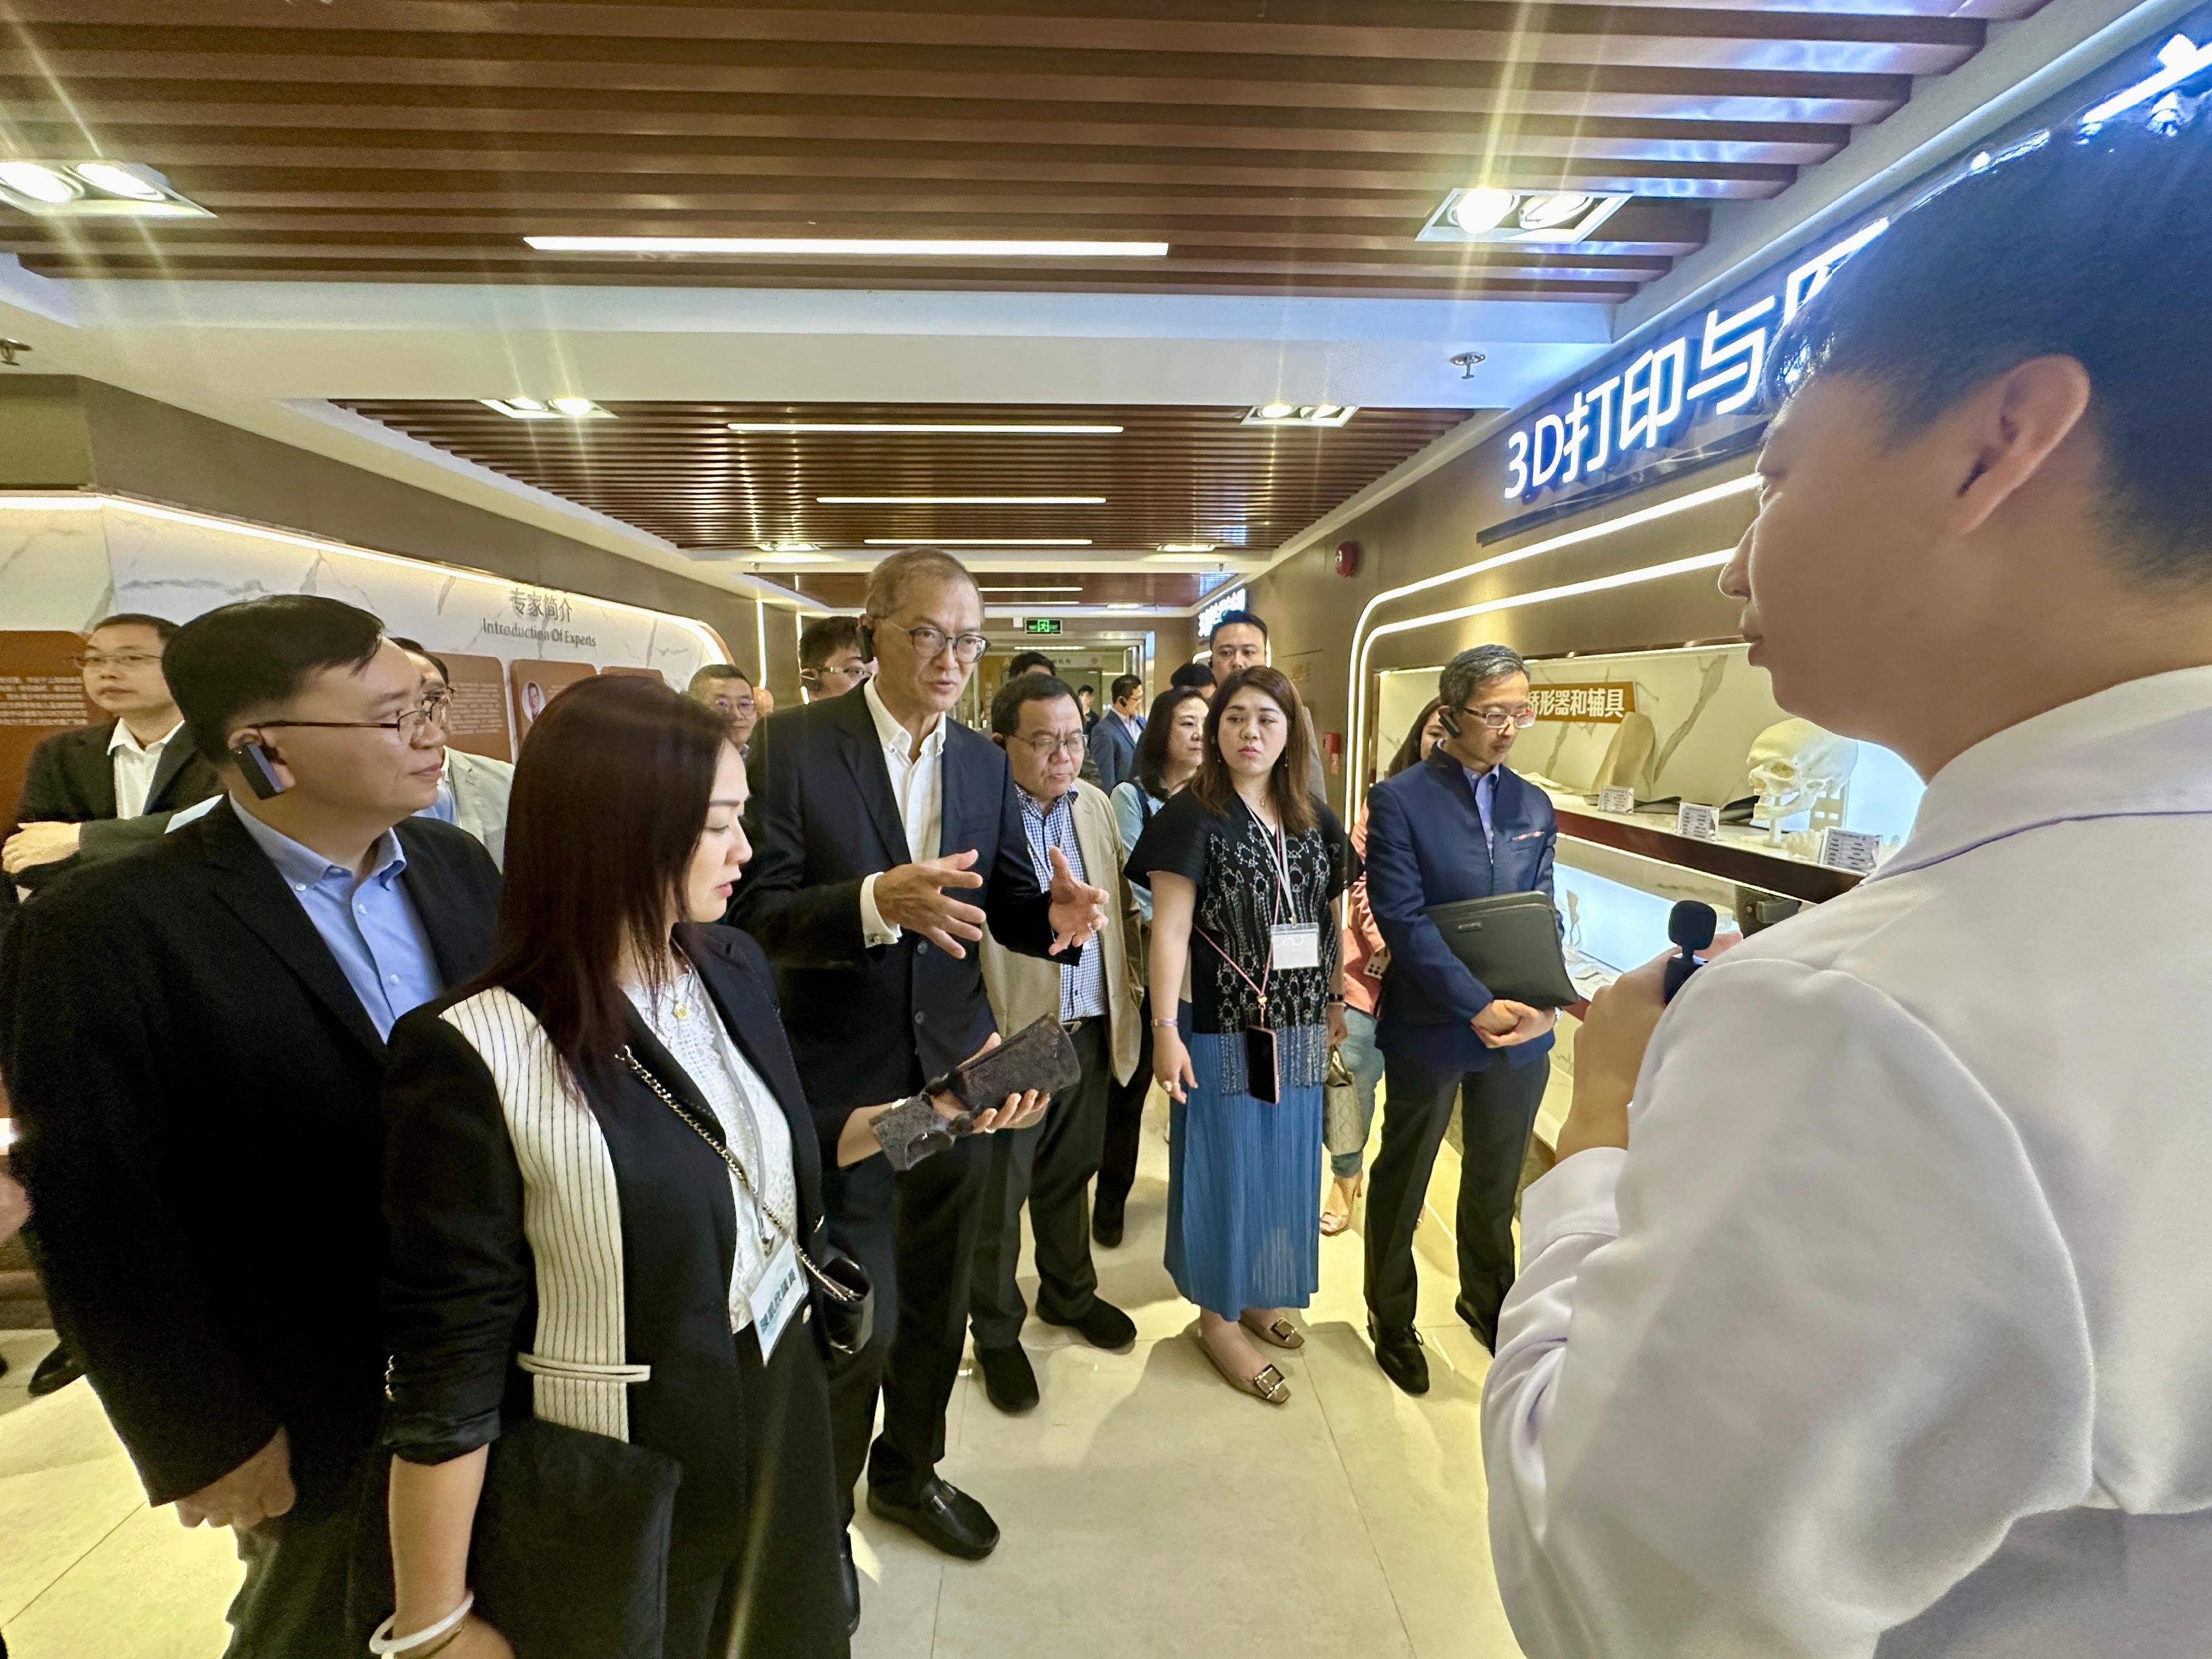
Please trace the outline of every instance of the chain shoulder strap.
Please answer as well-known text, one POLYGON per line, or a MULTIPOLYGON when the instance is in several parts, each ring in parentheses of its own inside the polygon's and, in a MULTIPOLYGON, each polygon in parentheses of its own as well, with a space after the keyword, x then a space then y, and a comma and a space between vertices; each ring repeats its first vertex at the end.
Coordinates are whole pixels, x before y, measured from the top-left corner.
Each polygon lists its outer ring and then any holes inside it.
POLYGON ((781 1223, 755 1189, 748 1172, 724 1143, 716 1139, 638 1058, 627 1044, 619 1055, 629 1069, 722 1159, 768 1220, 788 1233, 801 1267, 823 1293, 844 1304, 857 1303, 861 1297, 854 1291, 821 1272, 798 1239, 796 1212, 789 1223, 781 1223))

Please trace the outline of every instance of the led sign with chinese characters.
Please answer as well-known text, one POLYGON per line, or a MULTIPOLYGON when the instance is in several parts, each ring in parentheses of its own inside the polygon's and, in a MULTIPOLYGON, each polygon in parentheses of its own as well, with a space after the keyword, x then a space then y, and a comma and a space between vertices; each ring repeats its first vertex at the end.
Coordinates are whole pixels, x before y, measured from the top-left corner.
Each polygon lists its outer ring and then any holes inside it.
POLYGON ((1776 329, 1796 314, 1852 254, 1880 235, 1889 221, 1877 219, 1802 261, 1771 274, 1765 283, 1706 312, 1701 319, 1586 384, 1507 436, 1505 499, 1522 501, 1548 489, 1593 483, 1641 464, 1711 417, 1735 416, 1753 404, 1765 371, 1768 343, 1776 329))

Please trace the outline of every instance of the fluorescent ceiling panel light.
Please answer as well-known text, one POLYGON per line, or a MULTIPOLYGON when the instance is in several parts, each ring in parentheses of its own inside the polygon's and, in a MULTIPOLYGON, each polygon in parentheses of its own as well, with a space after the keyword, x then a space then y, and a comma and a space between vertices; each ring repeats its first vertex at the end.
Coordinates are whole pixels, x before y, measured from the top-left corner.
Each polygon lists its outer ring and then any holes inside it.
POLYGON ((1079 586, 1037 585, 1021 585, 1012 586, 985 586, 979 589, 981 593, 994 595, 1018 594, 1033 596, 1048 594, 1079 593, 1084 590, 1079 586))
POLYGON ((1027 422, 842 422, 829 421, 774 422, 726 422, 726 429, 739 433, 793 434, 820 433, 860 434, 1000 434, 1083 436, 1121 434, 1125 428, 1117 424, 1027 422))
POLYGON ((86 218, 210 217, 209 211, 176 192, 158 172, 138 164, 94 160, 77 161, 43 161, 19 159, 0 161, 0 200, 37 216, 86 218))
POLYGON ((1108 604, 1104 608, 1109 611, 1137 611, 1144 608, 1142 602, 1113 602, 1108 604))
POLYGON ((1203 555, 1215 551, 1216 544, 1211 543, 1170 543, 1158 545, 1156 551, 1162 554, 1203 555))
POLYGON ((908 537, 904 538, 867 538, 863 544, 880 546, 1000 546, 1020 547, 1086 547, 1093 544, 1090 538, 994 538, 908 537))
POLYGON ((1096 258, 1165 257, 1170 248, 1167 242, 1054 240, 526 235, 523 240, 535 250, 551 252, 1001 258, 1096 258))
POLYGON ((1107 499, 1101 495, 817 495, 817 503, 834 505, 1103 505, 1107 499))

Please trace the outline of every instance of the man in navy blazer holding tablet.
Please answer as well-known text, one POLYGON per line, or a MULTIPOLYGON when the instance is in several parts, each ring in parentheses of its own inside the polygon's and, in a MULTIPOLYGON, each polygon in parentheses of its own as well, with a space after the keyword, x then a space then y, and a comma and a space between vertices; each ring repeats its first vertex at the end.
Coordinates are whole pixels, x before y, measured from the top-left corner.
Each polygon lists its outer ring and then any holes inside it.
POLYGON ((1460 1287, 1455 1307, 1487 1350, 1493 1345, 1498 1309, 1514 1278, 1511 1212, 1528 1141, 1547 1086, 1556 1013, 1494 997, 1453 952, 1425 913, 1431 906, 1528 890, 1552 897, 1557 823, 1548 798, 1503 764, 1518 733, 1534 720, 1524 661, 1504 645, 1482 645, 1456 654, 1438 678, 1445 735, 1426 761, 1376 785, 1368 797, 1366 875, 1369 902, 1387 946, 1376 1040, 1387 1063, 1382 1148, 1372 1167, 1366 1217, 1366 1295, 1378 1364, 1401 1389, 1417 1395, 1428 1389, 1427 1365, 1414 1325, 1418 1286, 1412 1239, 1455 1094, 1462 1101, 1463 1159, 1456 1214, 1460 1287))

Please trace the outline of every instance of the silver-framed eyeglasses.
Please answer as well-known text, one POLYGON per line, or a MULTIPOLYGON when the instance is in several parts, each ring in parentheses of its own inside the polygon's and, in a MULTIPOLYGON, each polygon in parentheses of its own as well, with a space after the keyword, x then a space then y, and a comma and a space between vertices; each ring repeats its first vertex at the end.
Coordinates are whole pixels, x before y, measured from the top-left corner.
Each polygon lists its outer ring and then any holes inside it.
POLYGON ((959 664, 970 666, 981 658, 988 644, 985 635, 969 632, 951 636, 933 625, 908 626, 888 623, 880 625, 908 635, 919 655, 925 660, 936 659, 950 644, 959 664))
POLYGON ((450 694, 431 697, 389 721, 357 721, 279 720, 258 720, 253 724, 261 728, 372 729, 395 732, 404 743, 416 744, 432 726, 442 731, 448 725, 452 700, 450 694))
POLYGON ((1041 761, 1048 761, 1056 754, 1063 752, 1080 757, 1086 750, 1086 737, 1080 732, 1061 735, 1042 733, 1018 739, 1041 761))
POLYGON ((1509 727, 1527 730, 1534 725, 1537 716, 1533 707, 1524 704, 1513 708, 1493 706, 1478 708, 1462 708, 1459 712, 1463 715, 1470 716, 1492 732, 1502 732, 1509 727))
POLYGON ((115 653, 88 652, 70 659, 72 665, 80 671, 106 667, 131 670, 161 663, 163 658, 158 653, 125 651, 115 653))

